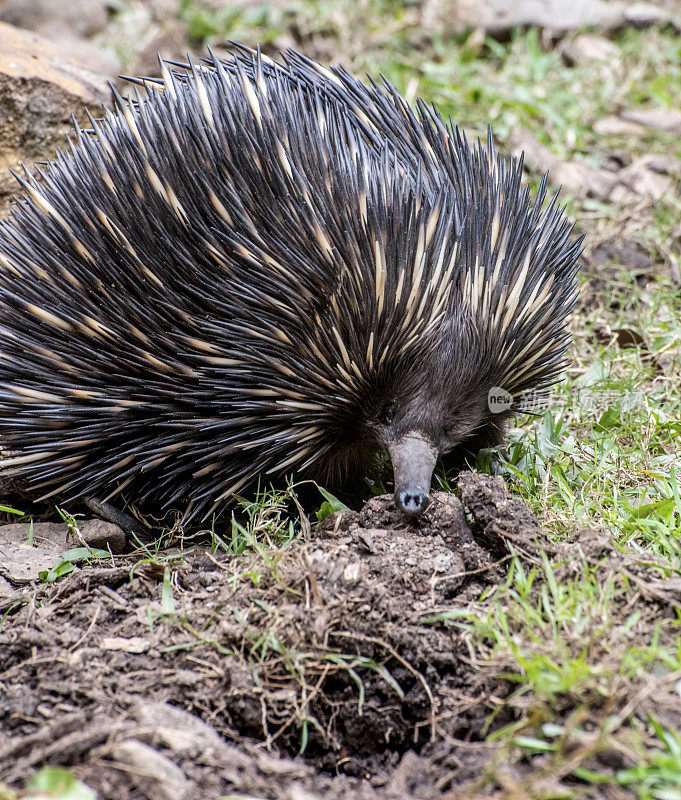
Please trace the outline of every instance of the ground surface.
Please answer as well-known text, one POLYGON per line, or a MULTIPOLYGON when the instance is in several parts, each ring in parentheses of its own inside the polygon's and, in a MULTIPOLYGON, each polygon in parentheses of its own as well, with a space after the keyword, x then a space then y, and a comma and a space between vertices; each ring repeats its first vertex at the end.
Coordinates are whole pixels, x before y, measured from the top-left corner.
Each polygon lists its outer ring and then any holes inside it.
MULTIPOLYGON (((522 501, 510 497, 502 480, 465 472, 458 481, 463 502, 439 492, 420 525, 405 525, 388 497, 371 500, 360 512, 339 512, 278 551, 275 559, 265 549, 236 556, 198 546, 150 560, 118 556, 111 565, 85 565, 56 584, 22 588, 3 601, 4 625, 0 637, 0 769, 9 788, 23 786, 40 764, 64 765, 105 798, 213 797, 236 794, 267 798, 443 798, 466 782, 494 790, 507 781, 522 783, 529 769, 522 755, 484 741, 485 734, 521 720, 523 703, 509 702, 514 683, 497 675, 479 656, 470 623, 496 613, 500 591, 514 571, 540 570, 524 600, 535 603, 561 578, 590 569, 597 583, 615 569, 639 584, 651 606, 632 622, 629 606, 618 599, 610 624, 625 627, 628 646, 648 646, 659 611, 677 603, 674 590, 660 583, 664 571, 634 556, 616 555, 605 537, 584 530, 567 545, 552 545, 522 501), (555 572, 541 570, 545 551, 553 556, 555 572)), ((583 715, 579 744, 563 733, 577 766, 610 775, 632 764, 632 754, 617 745, 616 730, 602 731, 609 704, 622 699, 624 684, 583 715)), ((654 687, 633 677, 625 685, 641 694, 631 702, 630 713, 644 722, 652 690, 670 720, 681 712, 681 699, 666 679, 654 687)), ((555 791, 569 791, 574 779, 548 770, 541 780, 555 791)), ((662 630, 658 643, 669 642, 669 630, 662 630)))
MULTIPOLYGON (((467 512, 444 494, 422 528, 407 531, 379 499, 357 514, 328 517, 317 529, 289 513, 292 505, 269 496, 242 511, 241 525, 224 526, 186 551, 160 549, 83 564, 53 584, 10 582, 0 594, 0 799, 20 790, 46 765, 64 766, 102 797, 397 798, 505 798, 639 797, 643 800, 681 800, 681 649, 678 626, 681 597, 681 201, 681 52, 677 27, 666 24, 555 34, 534 28, 498 38, 453 32, 444 3, 365 0, 226 5, 208 0, 179 3, 112 2, 105 46, 115 45, 127 71, 149 73, 155 65, 139 39, 139 9, 154 6, 164 25, 168 55, 225 47, 233 39, 275 50, 291 44, 324 61, 342 62, 356 74, 384 72, 411 101, 423 95, 475 137, 491 125, 501 150, 525 150, 531 186, 548 167, 585 239, 581 299, 571 323, 575 341, 566 378, 543 417, 517 419, 506 451, 495 456, 502 477, 491 483, 468 477, 458 488, 441 477, 440 488, 458 491, 467 512)), ((674 15, 679 3, 659 4, 674 15)))

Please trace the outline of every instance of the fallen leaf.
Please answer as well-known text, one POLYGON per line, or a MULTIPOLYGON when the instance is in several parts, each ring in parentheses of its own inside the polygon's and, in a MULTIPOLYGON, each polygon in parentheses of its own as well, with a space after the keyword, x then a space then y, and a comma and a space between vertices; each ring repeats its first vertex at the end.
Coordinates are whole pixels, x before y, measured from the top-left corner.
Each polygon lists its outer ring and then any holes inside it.
POLYGON ((681 132, 681 110, 675 109, 670 109, 659 108, 650 110, 640 109, 631 110, 622 112, 620 116, 624 120, 638 124, 651 129, 668 131, 673 132, 681 132))
POLYGON ((508 141, 509 148, 517 155, 524 151, 526 164, 539 172, 549 171, 551 184, 563 187, 573 195, 626 205, 645 200, 656 202, 675 191, 674 181, 667 175, 674 174, 673 170, 681 169, 681 164, 673 159, 662 160, 656 156, 648 155, 637 159, 630 165, 615 171, 599 169, 580 161, 563 161, 542 144, 525 128, 517 127, 511 131, 508 141))
POLYGON ((621 51, 613 42, 604 37, 593 34, 583 34, 565 43, 561 50, 563 58, 569 66, 580 64, 591 61, 597 61, 605 64, 614 70, 619 66, 621 58, 621 51))
POLYGON ((596 121, 593 125, 593 130, 598 134, 604 136, 610 135, 617 136, 625 136, 640 135, 645 132, 645 128, 637 123, 625 120, 617 116, 607 116, 596 121))

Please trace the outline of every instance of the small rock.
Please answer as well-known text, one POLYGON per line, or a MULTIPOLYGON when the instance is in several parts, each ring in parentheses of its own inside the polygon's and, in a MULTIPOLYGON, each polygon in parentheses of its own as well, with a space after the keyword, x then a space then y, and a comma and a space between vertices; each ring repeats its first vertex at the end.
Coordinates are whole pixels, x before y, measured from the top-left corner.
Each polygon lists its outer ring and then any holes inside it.
POLYGON ((0 596, 7 596, 15 587, 39 580, 39 572, 48 571, 58 562, 66 545, 67 527, 64 523, 15 523, 8 525, 0 526, 0 575, 5 579, 0 586, 0 596))
MULTIPOLYGON (((231 746, 224 742, 214 729, 210 727, 199 718, 182 709, 160 702, 140 702, 135 708, 135 716, 144 726, 153 728, 156 741, 176 753, 189 756, 205 755, 209 752, 216 758, 224 751, 231 750, 231 746)), ((246 763, 245 755, 242 766, 246 763)))
POLYGON ((406 797, 410 795, 417 780, 422 774, 427 765, 427 761, 423 760, 413 751, 407 751, 402 757, 400 762, 392 774, 388 787, 391 794, 397 797, 406 797))
POLYGON ((525 156, 525 162, 534 169, 541 172, 550 171, 550 177, 552 185, 561 185, 566 190, 578 196, 591 196, 602 197, 612 186, 612 177, 608 174, 581 162, 562 161, 536 139, 530 131, 518 125, 509 135, 508 144, 511 150, 518 156, 522 151, 525 156))
MULTIPOLYGON (((114 553, 121 552, 125 545, 125 535, 116 525, 98 520, 90 520, 78 525, 82 537, 69 537, 70 532, 66 523, 47 522, 41 523, 16 523, 0 526, 0 573, 10 585, 19 586, 39 579, 39 573, 53 568, 61 559, 62 553, 70 546, 77 546, 84 541, 88 546, 101 549, 109 549, 114 553)), ((3 588, 0 584, 0 597, 3 593, 3 588)))
POLYGON ((564 45, 562 49, 562 55, 567 64, 571 66, 591 61, 603 62, 613 66, 619 66, 621 56, 619 48, 612 42, 604 37, 591 34, 582 34, 564 45))
POLYGON ((258 752, 256 756, 256 760, 258 768, 263 774, 268 775, 291 776, 301 777, 307 772, 307 768, 300 762, 285 758, 281 758, 262 752, 258 752))
POLYGON ((109 550, 113 553, 121 553, 125 549, 126 539, 125 533, 116 525, 110 522, 98 519, 92 519, 77 523, 80 534, 80 537, 70 533, 69 542, 75 545, 82 540, 90 547, 96 549, 109 550))

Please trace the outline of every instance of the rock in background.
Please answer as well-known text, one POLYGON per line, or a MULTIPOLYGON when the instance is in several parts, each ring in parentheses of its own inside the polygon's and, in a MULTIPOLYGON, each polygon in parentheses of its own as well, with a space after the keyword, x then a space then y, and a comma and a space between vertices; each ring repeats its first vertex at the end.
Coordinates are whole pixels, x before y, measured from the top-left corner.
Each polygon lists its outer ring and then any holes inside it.
MULTIPOLYGON (((72 129, 72 115, 84 123, 87 118, 84 110, 89 107, 96 113, 108 99, 110 94, 106 77, 84 69, 64 59, 59 45, 39 35, 0 22, 0 215, 6 214, 9 200, 17 186, 9 171, 19 169, 22 162, 30 166, 34 161, 49 158, 57 147, 64 147, 67 133, 72 129)), ((0 10, 7 10, 5 3, 0 10)))
POLYGON ((113 77, 120 71, 121 65, 119 60, 113 52, 100 48, 89 39, 105 29, 109 19, 106 3, 102 0, 14 0, 0 0, 0 21, 14 26, 41 34, 56 45, 62 57, 82 66, 87 65, 88 69, 113 77))

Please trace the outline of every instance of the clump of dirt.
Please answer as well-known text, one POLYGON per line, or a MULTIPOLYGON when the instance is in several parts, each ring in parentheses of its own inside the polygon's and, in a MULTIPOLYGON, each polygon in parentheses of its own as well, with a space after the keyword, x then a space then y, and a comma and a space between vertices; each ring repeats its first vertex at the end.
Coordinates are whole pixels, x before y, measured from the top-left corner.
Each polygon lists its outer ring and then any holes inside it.
POLYGON ((46 764, 67 766, 105 798, 188 798, 238 793, 265 798, 435 798, 479 773, 495 748, 480 741, 491 709, 510 688, 476 665, 466 630, 443 623, 454 611, 469 609, 505 579, 512 554, 536 563, 539 551, 556 551, 522 501, 511 499, 502 480, 465 472, 458 481, 462 500, 438 492, 423 518, 410 525, 397 513, 389 497, 374 498, 360 511, 335 514, 280 551, 264 548, 236 557, 195 548, 160 554, 154 562, 140 563, 117 555, 114 567, 85 566, 55 584, 23 587, 1 602, 0 611, 5 616, 0 638, 0 781, 20 788, 36 768, 46 764))

